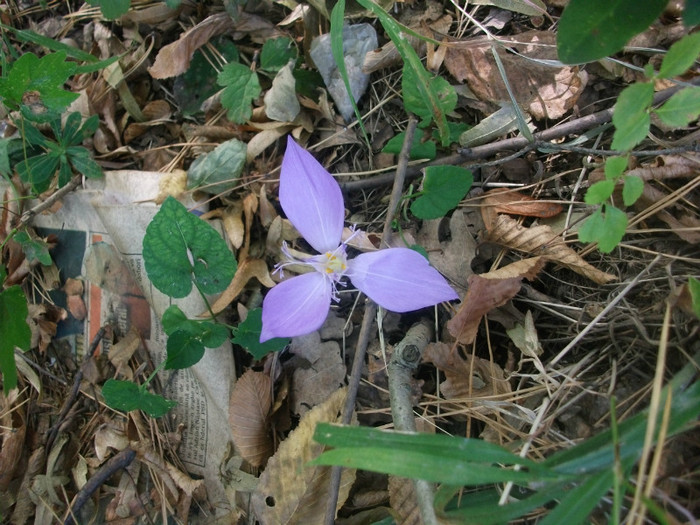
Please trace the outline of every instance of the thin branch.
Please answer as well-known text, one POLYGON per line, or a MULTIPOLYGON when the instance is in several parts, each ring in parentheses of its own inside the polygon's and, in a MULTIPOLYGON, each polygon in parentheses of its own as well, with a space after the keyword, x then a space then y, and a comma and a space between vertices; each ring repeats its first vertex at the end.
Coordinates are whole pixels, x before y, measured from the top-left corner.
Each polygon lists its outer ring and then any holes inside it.
POLYGON ((48 209, 63 198, 63 197, 77 188, 82 183, 82 175, 77 175, 69 182, 57 190, 45 200, 39 204, 23 213, 17 226, 19 228, 29 223, 34 216, 39 214, 48 209))

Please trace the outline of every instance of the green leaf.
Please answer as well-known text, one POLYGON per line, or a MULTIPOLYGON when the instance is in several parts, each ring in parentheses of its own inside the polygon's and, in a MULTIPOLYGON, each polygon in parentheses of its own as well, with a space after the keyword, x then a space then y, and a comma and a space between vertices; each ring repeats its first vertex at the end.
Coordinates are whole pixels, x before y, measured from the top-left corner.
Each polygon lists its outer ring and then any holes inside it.
POLYGON ((0 138, 0 174, 10 177, 11 176, 10 159, 10 151, 11 139, 0 138))
POLYGON ((688 281, 688 286, 689 292, 691 296, 692 306, 694 312, 696 316, 700 319, 700 280, 697 279, 691 276, 688 281))
POLYGON ((17 377, 14 352, 15 346, 27 352, 30 348, 31 332, 26 320, 28 313, 27 300, 20 286, 14 285, 0 292, 0 349, 0 369, 3 379, 3 389, 5 394, 17 386, 17 377))
POLYGON ((590 205, 601 204, 607 201, 613 193, 615 185, 615 180, 603 180, 595 183, 589 187, 584 198, 585 202, 590 205))
MULTIPOLYGON (((100 178, 104 175, 101 167, 92 157, 89 151, 85 148, 81 146, 73 146, 68 148, 67 153, 70 163, 77 172, 83 175, 87 178, 100 178)), ((59 186, 64 185, 59 182, 59 186)))
POLYGON ((117 19, 128 12, 131 4, 131 0, 87 0, 88 3, 93 6, 99 6, 102 14, 106 19, 111 20, 117 19))
POLYGON ((686 0, 683 12, 683 22, 686 27, 691 27, 695 25, 700 24, 700 0, 686 0))
POLYGON ((673 44, 669 49, 662 62, 658 75, 661 78, 671 78, 685 73, 694 63, 700 53, 700 33, 694 33, 685 36, 673 44))
POLYGON ((261 94, 261 88, 258 79, 257 74, 244 65, 237 63, 230 63, 224 66, 217 79, 217 83, 225 88, 221 95, 221 102, 224 107, 228 109, 228 117, 232 122, 240 124, 248 120, 252 114, 252 102, 261 94))
POLYGON ((176 331, 181 330, 186 330, 186 326, 191 322, 177 305, 171 305, 164 311, 161 321, 162 326, 166 335, 170 335, 176 331))
MULTIPOLYGON (((422 130, 417 129, 413 136, 413 140, 409 154, 409 159, 427 159, 431 160, 435 159, 437 153, 436 149, 436 145, 433 141, 421 142, 424 135, 422 130)), ((401 132, 387 142, 387 143, 381 151, 383 153, 400 154, 406 134, 405 132, 401 132)))
MULTIPOLYGON (((448 121, 449 139, 449 143, 452 144, 459 143, 461 135, 466 132, 472 127, 470 125, 464 122, 454 122, 448 121)), ((436 128, 432 133, 432 137, 436 140, 440 140, 439 132, 436 128)))
POLYGON ((472 0, 471 4, 478 5, 488 5, 493 6, 510 11, 523 14, 529 16, 535 16, 547 14, 547 9, 545 4, 540 0, 472 0))
POLYGON ((612 149, 627 151, 632 149, 646 137, 649 131, 650 125, 649 109, 653 99, 653 84, 644 82, 632 84, 623 90, 620 94, 614 108, 613 123, 616 129, 613 136, 612 149))
POLYGON ((411 212, 420 219, 434 219, 444 216, 447 212, 456 207, 468 192, 473 182, 473 176, 471 171, 457 166, 430 166, 425 169, 425 177, 423 183, 423 190, 420 196, 411 204, 411 212))
POLYGON ((478 485, 508 481, 523 482, 551 480, 562 480, 568 478, 542 468, 535 462, 518 456, 497 445, 482 440, 423 433, 407 434, 364 427, 339 426, 322 423, 317 426, 314 437, 317 442, 333 448, 309 463, 315 465, 338 465, 418 479, 455 485, 478 485), (517 464, 527 468, 520 470, 503 467, 517 464))
POLYGON ((188 171, 188 189, 198 188, 209 194, 218 194, 230 191, 236 183, 245 165, 247 148, 246 144, 236 139, 231 139, 220 144, 212 151, 198 158, 193 162, 188 171))
POLYGON ((147 228, 143 243, 143 254, 146 271, 153 285, 164 294, 177 298, 185 297, 190 293, 193 280, 204 294, 213 294, 223 291, 232 279, 237 267, 236 261, 219 234, 207 223, 187 211, 185 207, 174 198, 168 197, 147 228))
POLYGON ((572 525, 588 523, 587 517, 611 487, 613 483, 614 475, 613 470, 611 469, 583 479, 582 483, 570 491, 560 500, 558 505, 548 513, 540 523, 544 525, 556 525, 563 524, 572 525))
POLYGON ((685 127, 692 121, 698 118, 700 114, 700 87, 687 87, 682 89, 669 98, 664 104, 657 109, 653 110, 666 125, 673 127, 685 127))
POLYGON ((639 176, 626 176, 624 179, 623 191, 622 193, 624 206, 632 206, 642 195, 644 188, 644 182, 639 176))
POLYGON ((628 156, 614 156, 608 158, 605 163, 604 171, 607 180, 617 180, 624 172, 627 168, 628 164, 628 156))
POLYGON ((619 244, 625 233, 627 225, 627 216, 623 211, 613 206, 608 205, 604 205, 599 209, 584 222, 580 228, 578 233, 580 241, 585 243, 594 242, 598 242, 599 250, 603 253, 609 253, 619 244))
POLYGON ((184 330, 178 330, 168 336, 167 345, 167 356, 165 365, 165 369, 183 369, 192 366, 201 360, 205 351, 205 347, 199 335, 190 333, 184 330))
POLYGON ((26 92, 31 91, 38 93, 42 102, 48 109, 58 111, 63 109, 76 99, 80 95, 62 89, 63 84, 75 72, 76 64, 72 62, 66 62, 66 53, 62 51, 49 54, 39 58, 32 53, 25 53, 12 64, 9 73, 6 77, 0 79, 0 96, 5 104, 16 110, 23 104, 23 97, 26 92))
POLYGON ((228 340, 230 335, 228 327, 222 324, 209 321, 200 321, 201 330, 202 328, 201 340, 205 347, 210 348, 217 348, 223 344, 228 340))
POLYGON ((287 37, 280 37, 264 41, 260 57, 260 68, 271 73, 276 73, 289 63, 290 60, 296 59, 297 55, 297 50, 291 38, 287 37))
POLYGON ((38 260, 43 265, 48 266, 52 264, 52 260, 49 252, 47 243, 39 239, 32 239, 24 230, 16 234, 14 238, 21 246, 24 253, 28 261, 38 260))
POLYGON ((575 0, 571 0, 566 7, 560 19, 557 34, 557 46, 559 59, 564 63, 573 64, 593 61, 618 52, 633 36, 646 30, 662 12, 667 4, 667 0, 575 0))
POLYGON ((262 328, 262 308, 257 308, 249 311, 245 320, 234 329, 233 334, 232 342, 246 349, 256 360, 260 360, 266 355, 270 353, 280 351, 289 344, 290 338, 273 338, 262 343, 259 341, 262 328))
POLYGON ((60 157, 54 154, 47 153, 27 158, 16 165, 16 169, 22 181, 31 185, 34 193, 38 194, 42 193, 48 189, 59 165, 60 157))
POLYGON ((174 401, 169 400, 161 396, 147 392, 144 388, 128 381, 108 379, 103 386, 102 393, 107 405, 116 410, 121 410, 127 412, 134 410, 142 410, 150 416, 156 418, 164 415, 178 404, 174 401))

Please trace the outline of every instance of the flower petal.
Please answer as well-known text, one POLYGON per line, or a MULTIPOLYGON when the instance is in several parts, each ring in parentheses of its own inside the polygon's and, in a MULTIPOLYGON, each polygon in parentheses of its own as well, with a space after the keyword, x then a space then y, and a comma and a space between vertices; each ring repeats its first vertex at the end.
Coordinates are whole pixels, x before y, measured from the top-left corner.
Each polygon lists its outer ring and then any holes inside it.
POLYGON ((281 169, 279 195, 280 203, 287 217, 311 246, 320 253, 333 251, 340 243, 344 220, 344 205, 342 193, 337 182, 310 153, 301 147, 289 135, 281 169))
POLYGON ((268 292, 263 302, 262 317, 261 343, 275 337, 292 337, 306 334, 315 331, 323 324, 328 314, 331 300, 331 282, 321 274, 316 271, 300 275, 279 283, 268 292))
POLYGON ((416 251, 405 248, 391 248, 362 254, 348 262, 348 275, 354 285, 383 308, 396 312, 405 312, 419 309, 445 301, 457 299, 458 295, 449 285, 445 279, 437 270, 430 266, 428 260, 416 251))

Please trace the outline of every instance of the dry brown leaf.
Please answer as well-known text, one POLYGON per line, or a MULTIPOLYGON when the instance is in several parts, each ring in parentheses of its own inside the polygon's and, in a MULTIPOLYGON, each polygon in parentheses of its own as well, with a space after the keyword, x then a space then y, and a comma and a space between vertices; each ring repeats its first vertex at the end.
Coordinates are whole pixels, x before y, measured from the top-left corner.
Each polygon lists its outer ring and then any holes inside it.
POLYGON ((129 444, 128 438, 122 430, 109 423, 105 423, 98 428, 94 436, 94 446, 97 459, 102 463, 107 457, 109 453, 108 449, 112 449, 116 451, 120 451, 126 448, 129 444))
POLYGON ((0 450, 0 493, 5 493, 14 477, 22 456, 23 449, 25 444, 26 425, 20 421, 18 426, 3 426, 0 450))
POLYGON ((544 262, 539 257, 515 262, 488 274, 479 275, 475 274, 470 276, 467 293, 456 315, 446 324, 450 334, 454 336, 459 343, 466 344, 471 344, 475 339, 482 317, 495 308, 504 304, 517 294, 521 286, 521 282, 524 277, 532 280, 543 266, 544 262))
MULTIPOLYGON (((260 478, 259 486, 252 496, 252 506, 257 517, 263 525, 289 525, 293 524, 308 525, 324 524, 325 509, 328 499, 331 466, 308 466, 308 462, 317 457, 323 452, 324 446, 314 441, 313 436, 317 424, 321 422, 335 423, 339 422, 347 391, 344 387, 336 391, 322 404, 309 411, 300 421, 299 425, 281 444, 275 455, 268 462, 267 467, 260 478)), ((355 476, 355 469, 342 469, 337 509, 341 507, 347 498, 355 476)))
POLYGON ((485 240, 519 251, 530 254, 537 254, 551 261, 566 267, 577 273, 586 277, 599 284, 604 284, 616 280, 615 276, 599 270, 588 263, 562 240, 548 225, 542 225, 526 228, 510 217, 505 215, 500 215, 497 219, 492 230, 488 232, 485 240))
MULTIPOLYGON (((253 278, 257 278, 260 283, 269 288, 273 287, 276 283, 271 278, 266 262, 261 259, 253 259, 247 258, 238 267, 233 279, 227 288, 215 302, 212 306, 212 310, 215 314, 221 312, 238 296, 249 281, 253 278)), ((206 313, 201 313, 200 317, 205 317, 210 314, 206 313)))
MULTIPOLYGON (((537 63, 521 56, 510 53, 499 47, 498 52, 517 102, 522 106, 536 119, 558 119, 573 107, 586 84, 587 74, 575 66, 553 67, 537 63)), ((492 102, 509 102, 510 98, 492 53, 493 44, 483 39, 483 46, 480 41, 464 42, 459 45, 454 44, 448 49, 445 59, 445 65, 450 73, 460 82, 466 82, 474 94, 481 100, 492 102)), ((553 60, 557 58, 555 41, 556 37, 554 32, 534 30, 522 33, 509 38, 508 47, 532 59, 553 60)))
POLYGON ((133 379, 133 372, 128 365, 129 361, 141 344, 141 338, 137 330, 132 326, 128 333, 119 341, 110 347, 109 352, 109 360, 116 369, 117 372, 122 374, 129 380, 133 379))
POLYGON ((269 417, 272 404, 272 382, 270 376, 258 371, 248 370, 237 380, 231 393, 229 405, 229 421, 235 446, 242 458, 255 467, 263 466, 273 453, 273 444, 269 421, 269 417))
POLYGON ((149 72, 153 78, 162 79, 179 75, 187 71, 191 60, 196 50, 204 45, 218 35, 231 29, 232 22, 230 16, 224 11, 210 16, 181 35, 178 40, 161 48, 153 65, 149 68, 149 72))
POLYGON ((538 200, 528 195, 506 189, 496 189, 488 191, 484 194, 481 209, 482 217, 487 230, 492 229, 498 214, 505 214, 525 216, 529 217, 548 218, 555 216, 562 211, 562 206, 556 203, 538 200))
POLYGON ((402 525, 421 525, 422 520, 416 497, 413 480, 394 476, 389 476, 388 487, 391 508, 396 512, 402 525))
POLYGON ((245 237, 245 227, 243 221, 243 204, 241 200, 237 200, 227 207, 222 214, 222 220, 224 229, 232 246, 238 250, 243 244, 245 237))

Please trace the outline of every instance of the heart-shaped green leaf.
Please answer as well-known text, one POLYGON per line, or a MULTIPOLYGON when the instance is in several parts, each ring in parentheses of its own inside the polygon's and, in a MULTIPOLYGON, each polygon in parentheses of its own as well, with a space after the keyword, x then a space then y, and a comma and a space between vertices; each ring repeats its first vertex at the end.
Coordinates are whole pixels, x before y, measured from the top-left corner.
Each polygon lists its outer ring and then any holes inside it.
POLYGON ((447 212, 456 207, 469 190, 473 182, 473 176, 471 171, 457 166, 430 166, 425 169, 425 175, 422 194, 411 204, 411 211, 417 217, 423 219, 434 219, 444 216, 447 212))
POLYGON ((170 410, 178 404, 174 401, 168 400, 162 396, 150 393, 138 385, 129 381, 125 381, 110 379, 105 382, 102 391, 103 395, 108 406, 114 409, 123 411, 142 410, 150 416, 155 418, 163 416, 170 410))

